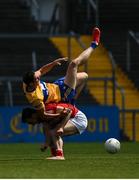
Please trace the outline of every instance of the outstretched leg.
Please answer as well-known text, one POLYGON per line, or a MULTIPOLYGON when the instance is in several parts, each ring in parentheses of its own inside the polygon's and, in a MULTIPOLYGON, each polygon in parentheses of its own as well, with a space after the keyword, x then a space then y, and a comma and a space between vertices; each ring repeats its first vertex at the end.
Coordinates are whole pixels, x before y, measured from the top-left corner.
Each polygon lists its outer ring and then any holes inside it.
POLYGON ((76 79, 77 75, 78 66, 86 62, 91 55, 95 48, 98 46, 100 38, 100 30, 98 28, 94 28, 93 33, 93 40, 90 47, 83 51, 78 57, 71 61, 71 63, 69 64, 65 78, 65 82, 64 80, 65 84, 66 84, 73 89, 75 89, 76 88, 77 78, 76 79))
POLYGON ((88 78, 88 74, 85 72, 78 72, 77 74, 77 78, 76 82, 77 80, 76 85, 76 94, 74 98, 75 99, 77 99, 79 95, 84 87, 86 83, 88 78))

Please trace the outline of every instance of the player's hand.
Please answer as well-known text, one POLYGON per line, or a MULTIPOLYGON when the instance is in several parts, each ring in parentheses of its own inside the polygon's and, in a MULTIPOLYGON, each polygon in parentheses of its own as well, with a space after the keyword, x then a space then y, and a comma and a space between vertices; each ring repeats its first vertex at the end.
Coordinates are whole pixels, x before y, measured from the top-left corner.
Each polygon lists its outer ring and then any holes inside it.
POLYGON ((54 61, 54 64, 57 65, 61 65, 62 62, 64 62, 68 61, 68 57, 63 57, 65 58, 59 58, 54 61))
POLYGON ((39 71, 35 71, 34 78, 38 81, 39 81, 41 76, 41 72, 38 70, 39 71))
POLYGON ((64 131, 62 127, 60 127, 60 128, 56 130, 56 134, 57 136, 61 136, 62 135, 64 131))
POLYGON ((62 116, 66 116, 72 111, 70 109, 66 108, 65 108, 61 111, 60 116, 64 117, 62 116))

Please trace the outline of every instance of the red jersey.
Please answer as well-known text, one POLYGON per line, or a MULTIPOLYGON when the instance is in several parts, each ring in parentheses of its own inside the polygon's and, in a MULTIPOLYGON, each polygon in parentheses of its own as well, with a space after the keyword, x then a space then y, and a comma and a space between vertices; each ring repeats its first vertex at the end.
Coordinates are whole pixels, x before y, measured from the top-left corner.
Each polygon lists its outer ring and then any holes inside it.
POLYGON ((65 108, 67 108, 71 110, 72 111, 71 118, 75 117, 75 116, 79 110, 74 106, 70 104, 66 103, 50 103, 45 105, 45 110, 48 111, 52 111, 50 110, 54 111, 55 114, 56 112, 56 110, 58 106, 65 108))

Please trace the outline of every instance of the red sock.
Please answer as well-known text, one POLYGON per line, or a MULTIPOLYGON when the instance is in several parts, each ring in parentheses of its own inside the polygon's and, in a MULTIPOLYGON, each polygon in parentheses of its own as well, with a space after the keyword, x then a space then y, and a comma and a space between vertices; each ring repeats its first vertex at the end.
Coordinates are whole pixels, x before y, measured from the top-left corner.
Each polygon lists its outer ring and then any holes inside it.
POLYGON ((63 156, 63 151, 58 149, 56 151, 56 156, 63 156))

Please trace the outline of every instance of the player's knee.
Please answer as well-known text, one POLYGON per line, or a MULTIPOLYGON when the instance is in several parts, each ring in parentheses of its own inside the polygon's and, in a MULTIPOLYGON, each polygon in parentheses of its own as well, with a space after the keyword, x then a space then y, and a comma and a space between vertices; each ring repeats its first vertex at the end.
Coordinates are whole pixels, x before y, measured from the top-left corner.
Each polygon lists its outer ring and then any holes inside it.
POLYGON ((87 81, 88 77, 88 74, 85 72, 80 72, 82 73, 78 73, 77 78, 82 82, 83 82, 87 81))
POLYGON ((85 80, 89 79, 88 78, 88 74, 85 72, 83 72, 84 81, 85 80))

